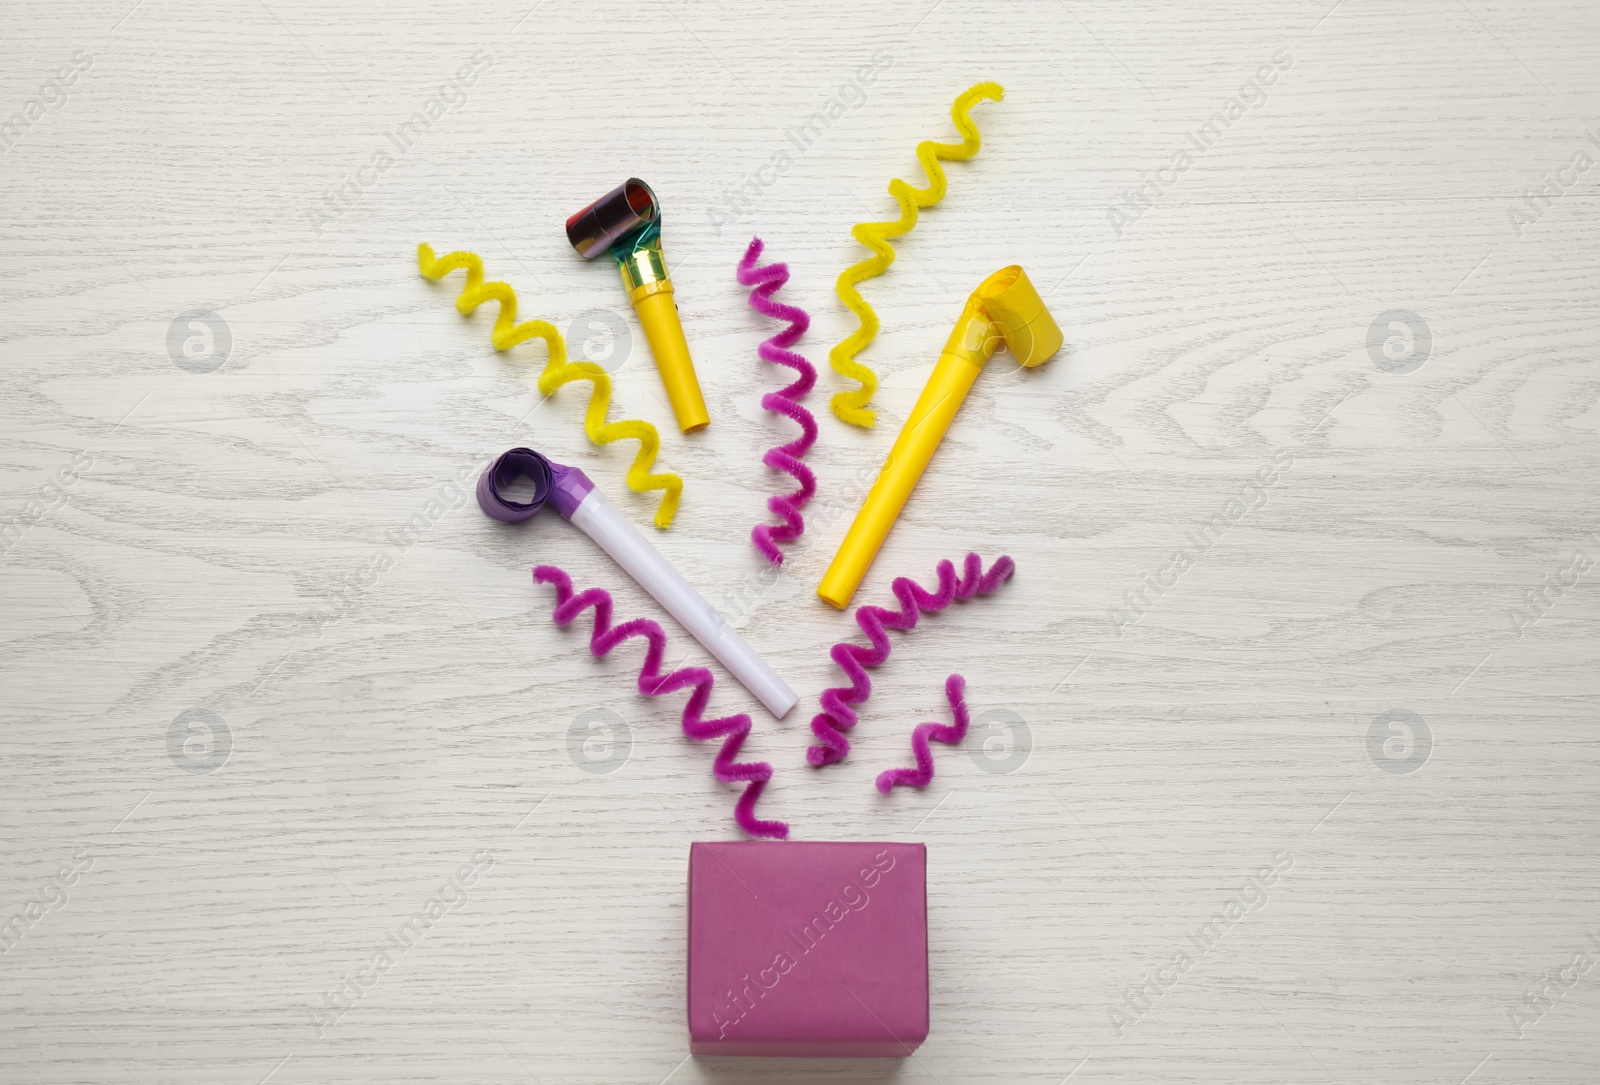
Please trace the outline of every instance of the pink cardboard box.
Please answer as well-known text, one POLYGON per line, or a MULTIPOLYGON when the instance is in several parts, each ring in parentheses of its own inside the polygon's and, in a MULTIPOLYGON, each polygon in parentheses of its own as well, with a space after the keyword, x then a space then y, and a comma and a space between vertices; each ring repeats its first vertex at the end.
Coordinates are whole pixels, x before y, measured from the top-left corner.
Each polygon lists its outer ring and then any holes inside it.
POLYGON ((688 1020, 692 1055, 851 1057, 906 1057, 927 1037, 929 1025, 926 902, 926 850, 923 844, 745 841, 691 844, 689 867, 688 952, 688 1020))

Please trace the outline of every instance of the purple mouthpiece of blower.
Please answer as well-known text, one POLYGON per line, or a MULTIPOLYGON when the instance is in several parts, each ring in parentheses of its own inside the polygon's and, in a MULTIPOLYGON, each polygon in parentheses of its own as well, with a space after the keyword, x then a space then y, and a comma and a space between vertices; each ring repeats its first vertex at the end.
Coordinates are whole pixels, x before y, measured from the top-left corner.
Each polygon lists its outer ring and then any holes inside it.
POLYGON ((532 518, 549 500, 563 518, 569 519, 578 506, 594 488, 594 484, 580 469, 555 463, 536 451, 523 446, 506 451, 495 459, 481 475, 476 488, 477 502, 487 515, 502 522, 516 523, 532 518), (522 475, 534 482, 535 491, 531 501, 522 503, 504 495, 505 490, 522 475))

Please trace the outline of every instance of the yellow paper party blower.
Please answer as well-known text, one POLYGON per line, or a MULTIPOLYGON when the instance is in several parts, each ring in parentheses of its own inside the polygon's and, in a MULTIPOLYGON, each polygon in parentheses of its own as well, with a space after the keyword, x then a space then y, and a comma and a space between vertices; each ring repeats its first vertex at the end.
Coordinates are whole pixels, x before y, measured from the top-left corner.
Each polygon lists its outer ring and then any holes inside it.
POLYGON ((1013 265, 991 274, 969 297, 934 369, 818 589, 819 596, 837 609, 846 608, 964 399, 990 357, 1004 344, 1022 366, 1030 368, 1044 363, 1060 349, 1064 336, 1022 267, 1013 265))

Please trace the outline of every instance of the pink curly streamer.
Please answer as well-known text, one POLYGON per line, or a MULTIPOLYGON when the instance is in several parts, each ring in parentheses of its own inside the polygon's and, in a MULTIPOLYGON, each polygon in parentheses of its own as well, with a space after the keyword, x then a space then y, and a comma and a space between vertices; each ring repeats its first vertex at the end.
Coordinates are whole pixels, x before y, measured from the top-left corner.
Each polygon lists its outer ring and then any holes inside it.
POLYGON ((814 416, 798 402, 813 389, 818 373, 804 357, 787 349, 809 328, 809 316, 804 310, 772 300, 772 295, 789 281, 787 265, 780 262, 756 268, 764 243, 754 237, 736 270, 739 283, 754 287, 749 296, 750 305, 765 316, 789 321, 789 326, 761 343, 758 355, 767 362, 787 366, 799 372, 799 378, 789 386, 762 396, 762 408, 786 416, 801 426, 803 433, 790 443, 767 450, 762 460, 768 467, 792 475, 800 484, 800 489, 790 494, 769 496, 767 508, 784 522, 776 526, 758 525, 751 530, 752 543, 774 567, 781 564, 784 558, 776 543, 796 540, 804 531, 804 521, 800 511, 816 492, 815 474, 798 459, 809 450, 819 433, 814 416))
POLYGON ((643 695, 656 697, 689 687, 693 689, 681 715, 684 733, 696 742, 719 738, 725 739, 713 765, 718 781, 747 783, 735 807, 735 822, 750 836, 785 839, 790 829, 785 822, 758 820, 753 810, 772 773, 772 766, 766 762, 738 763, 734 760, 752 728, 749 715, 742 713, 710 720, 702 719, 714 685, 713 675, 705 667, 684 667, 666 674, 660 672, 667 638, 659 624, 649 618, 637 618, 612 627, 613 600, 606 590, 594 587, 574 594, 570 577, 556 566, 540 565, 533 570, 533 581, 555 585, 558 600, 552 616, 557 625, 566 627, 585 610, 593 608, 595 615, 589 650, 598 658, 629 638, 644 637, 649 643, 637 685, 643 695))
POLYGON ((964 739, 970 724, 969 714, 963 695, 965 678, 957 673, 947 677, 945 690, 952 712, 954 722, 950 725, 929 722, 918 725, 914 730, 911 741, 916 763, 916 768, 897 768, 884 771, 876 779, 877 791, 888 795, 894 786, 926 787, 933 779, 934 766, 929 739, 950 745, 957 745, 964 739))
POLYGON ((844 760, 851 746, 842 732, 853 727, 859 718, 850 705, 863 703, 871 694, 871 683, 864 668, 879 666, 888 659, 891 648, 886 629, 910 630, 916 627, 920 611, 936 612, 974 595, 988 595, 1014 573, 1014 562, 1007 556, 998 557, 986 573, 976 552, 965 557, 964 574, 958 581, 953 563, 944 559, 937 564, 938 587, 935 592, 926 591, 907 576, 894 579, 891 590, 902 605, 897 612, 868 604, 857 608, 855 616, 858 625, 871 641, 871 648, 845 642, 834 644, 829 654, 853 684, 825 689, 820 697, 822 711, 811 720, 811 729, 821 743, 808 747, 807 760, 816 767, 844 760))

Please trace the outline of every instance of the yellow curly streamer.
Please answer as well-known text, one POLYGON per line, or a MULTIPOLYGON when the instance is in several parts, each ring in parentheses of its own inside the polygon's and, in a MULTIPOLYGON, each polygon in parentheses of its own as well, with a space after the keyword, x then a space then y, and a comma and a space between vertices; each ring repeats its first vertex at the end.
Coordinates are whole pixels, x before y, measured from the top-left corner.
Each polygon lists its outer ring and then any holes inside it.
POLYGON ((640 448, 626 475, 627 485, 636 492, 664 491, 654 519, 657 527, 665 530, 675 517, 683 484, 679 476, 672 473, 650 473, 661 444, 657 429, 641 419, 606 423, 611 387, 609 375, 595 362, 568 362, 564 341, 557 328, 543 319, 516 323, 517 298, 507 282, 485 282, 481 258, 463 250, 436 257, 428 243, 418 245, 418 264, 422 275, 437 282, 451 271, 465 269, 466 283, 455 303, 458 311, 465 316, 487 301, 499 302, 499 311, 490 337, 495 348, 504 351, 535 337, 545 339, 550 354, 536 386, 546 397, 573 380, 590 380, 594 386, 583 423, 590 441, 600 446, 629 438, 640 441, 640 448))
POLYGON ((860 322, 860 327, 829 352, 830 365, 840 375, 859 382, 861 387, 835 393, 830 402, 833 412, 844 422, 863 427, 875 426, 876 412, 866 407, 879 385, 875 372, 853 358, 873 341, 881 325, 874 311, 854 285, 885 272, 895 260, 895 250, 886 240, 907 234, 918 222, 918 209, 936 205, 946 193, 947 181, 939 160, 970 160, 981 148, 981 135, 969 115, 971 107, 981 100, 1001 101, 1005 92, 998 83, 984 81, 966 90, 954 102, 950 114, 963 140, 958 144, 942 144, 928 139, 918 144, 915 152, 930 183, 926 189, 917 189, 898 177, 890 181, 887 192, 898 201, 901 211, 898 221, 859 223, 850 230, 853 237, 876 254, 844 270, 837 279, 835 292, 860 322))

